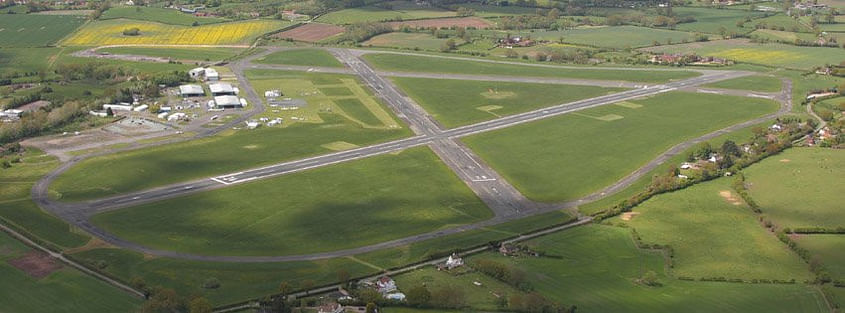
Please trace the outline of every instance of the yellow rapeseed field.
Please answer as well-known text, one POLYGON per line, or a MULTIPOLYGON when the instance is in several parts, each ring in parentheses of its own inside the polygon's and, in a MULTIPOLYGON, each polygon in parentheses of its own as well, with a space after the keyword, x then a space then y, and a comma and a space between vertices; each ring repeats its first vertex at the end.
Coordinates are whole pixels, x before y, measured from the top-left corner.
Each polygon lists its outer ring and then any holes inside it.
POLYGON ((728 49, 718 53, 718 55, 729 59, 761 64, 767 64, 775 60, 779 62, 787 62, 793 60, 800 59, 803 57, 800 53, 788 51, 760 48, 736 48, 732 49, 728 49))
POLYGON ((198 26, 186 26, 162 24, 153 22, 119 19, 89 23, 61 43, 65 45, 76 46, 90 46, 136 44, 189 45, 216 45, 245 43, 260 35, 288 25, 284 22, 272 20, 255 20, 227 23, 213 24, 198 26), (137 28, 141 31, 139 36, 123 36, 123 30, 137 28))

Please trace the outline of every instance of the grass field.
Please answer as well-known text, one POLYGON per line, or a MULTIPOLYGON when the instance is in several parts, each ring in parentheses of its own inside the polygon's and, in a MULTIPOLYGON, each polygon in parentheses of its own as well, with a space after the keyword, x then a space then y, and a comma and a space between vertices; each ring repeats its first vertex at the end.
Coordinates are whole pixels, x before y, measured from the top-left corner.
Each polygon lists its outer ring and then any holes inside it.
POLYGON ((669 244, 675 251, 673 272, 677 275, 696 278, 715 277, 750 279, 773 279, 802 281, 811 277, 805 263, 759 223, 751 210, 731 188, 731 177, 699 184, 680 191, 657 196, 632 209, 637 215, 625 223, 636 229, 646 243, 669 244))
POLYGON ((679 17, 693 17, 697 21, 690 23, 685 23, 677 24, 675 28, 679 30, 716 34, 720 34, 721 27, 724 27, 728 34, 733 33, 743 34, 748 32, 754 30, 753 26, 754 22, 746 23, 745 27, 737 27, 736 21, 744 20, 748 17, 759 17, 764 16, 762 12, 754 12, 738 10, 713 9, 707 8, 677 7, 672 10, 679 17))
POLYGON ((196 295, 205 297, 215 305, 229 304, 276 293, 281 282, 286 282, 295 288, 301 288, 303 282, 310 279, 317 285, 326 284, 337 280, 338 269, 346 270, 352 277, 375 273, 373 269, 349 259, 333 259, 309 262, 255 263, 199 262, 165 258, 151 258, 138 253, 117 249, 104 248, 74 253, 72 256, 83 261, 107 265, 103 270, 126 281, 130 281, 134 278, 142 278, 148 286, 163 286, 175 289, 185 296, 196 295), (210 278, 217 278, 221 283, 219 289, 202 289, 203 282, 210 278))
POLYGON ((193 27, 123 19, 114 19, 112 20, 98 21, 87 24, 62 42, 62 44, 72 46, 87 46, 133 44, 203 45, 246 44, 263 34, 287 26, 289 22, 274 20, 250 20, 238 22, 213 24, 193 27), (123 30, 137 28, 141 31, 139 36, 123 36, 123 30))
POLYGON ((211 192, 202 193, 97 215, 91 221, 123 238, 152 247, 210 255, 280 255, 322 252, 357 247, 489 218, 491 214, 484 204, 427 148, 415 148, 396 155, 385 155, 237 186, 211 192))
POLYGON ((513 264, 526 272, 535 291, 564 305, 576 305, 579 312, 807 312, 826 312, 821 295, 812 289, 802 285, 761 285, 683 281, 674 279, 664 273, 664 259, 660 253, 638 249, 633 245, 629 229, 597 225, 588 225, 531 240, 527 244, 559 258, 542 257, 538 258, 512 258, 490 253, 470 257, 470 261, 483 258, 513 264), (648 287, 633 282, 648 270, 658 273, 661 287, 648 287))
POLYGON ((19 229, 25 229, 30 235, 65 248, 81 246, 88 241, 88 237, 73 231, 67 224, 55 217, 41 210, 30 198, 30 189, 39 178, 58 166, 58 160, 33 149, 25 154, 21 163, 16 163, 10 168, 0 171, 0 212, 1 222, 14 225, 19 229))
POLYGON ((475 16, 485 17, 513 16, 518 15, 527 15, 536 14, 536 9, 534 8, 515 6, 506 6, 488 5, 476 3, 462 3, 454 6, 457 7, 463 7, 473 9, 475 12, 475 16))
POLYGON ((393 78, 394 82, 437 120, 448 128, 465 125, 532 110, 582 99, 599 96, 623 90, 619 88, 607 88, 587 86, 555 85, 524 83, 476 81, 463 81, 459 80, 410 78, 393 78))
POLYGON ((427 267, 408 273, 393 277, 401 291, 407 291, 417 286, 424 286, 430 291, 445 287, 453 287, 463 291, 467 301, 467 305, 471 307, 475 310, 482 310, 497 311, 499 307, 496 302, 497 298, 493 294, 504 295, 524 294, 522 292, 504 283, 478 272, 472 272, 461 275, 456 275, 446 272, 439 271, 432 267, 427 267), (474 284, 474 282, 480 282, 480 286, 474 284))
POLYGON ((784 227, 810 227, 817 226, 834 228, 845 227, 845 218, 842 214, 841 196, 845 191, 845 181, 841 180, 845 172, 845 151, 828 149, 802 148, 794 148, 762 161, 746 170, 750 193, 767 217, 777 224, 784 227))
POLYGON ((745 90, 764 92, 776 92, 781 91, 782 85, 781 80, 776 77, 759 75, 753 75, 751 76, 747 76, 726 80, 704 85, 704 87, 708 87, 728 89, 745 90))
POLYGON ((220 49, 222 48, 159 48, 137 47, 114 47, 110 48, 99 49, 98 52, 107 52, 113 54, 118 54, 141 55, 155 57, 167 57, 179 60, 206 60, 211 61, 228 59, 235 56, 244 51, 244 49, 232 48, 220 49))
MULTIPOLYGON (((768 26, 773 26, 784 27, 784 31, 807 32, 811 32, 813 31, 797 20, 784 14, 778 14, 762 18, 755 19, 750 23, 746 23, 749 25, 764 24, 768 26)), ((820 24, 819 23, 820 27, 825 24, 820 24)))
POLYGON ((41 71, 45 70, 50 59, 62 49, 56 48, 4 48, 0 50, 0 75, 12 73, 33 72, 41 71))
POLYGON ((831 276, 835 279, 840 280, 845 279, 845 235, 837 234, 835 235, 821 234, 819 235, 798 235, 797 240, 799 246, 810 251, 811 255, 819 257, 824 265, 825 269, 830 272, 831 276))
POLYGON ((774 111, 778 108, 775 102, 764 99, 678 92, 672 92, 640 100, 629 101, 624 105, 607 105, 465 138, 464 141, 529 198, 539 201, 552 202, 576 199, 611 184, 632 172, 672 146, 688 139, 774 111))
POLYGON ((13 14, 2 14, 2 18, 0 18, 0 47, 39 47, 51 45, 72 32, 85 22, 85 17, 81 17, 77 16, 13 14))
POLYGON ((526 35, 532 38, 557 42, 561 37, 565 43, 590 46, 607 47, 620 49, 627 48, 633 48, 651 46, 656 41, 662 44, 667 44, 668 40, 674 43, 679 43, 685 40, 690 41, 694 41, 694 34, 688 32, 632 26, 610 26, 606 27, 587 27, 571 29, 559 31, 547 31, 525 32, 521 35, 526 35))
POLYGON ((100 281, 71 268, 64 266, 48 274, 42 278, 36 278, 6 262, 22 257, 28 253, 35 253, 32 249, 11 238, 7 234, 0 232, 0 278, 0 312, 92 312, 112 313, 123 312, 127 313, 135 311, 142 301, 100 281))
POLYGON ((815 41, 817 37, 811 33, 801 33, 785 31, 774 30, 766 29, 760 29, 752 32, 749 36, 765 39, 772 41, 781 41, 787 43, 793 43, 797 40, 810 41, 815 41))
POLYGON ((592 69, 588 67, 581 69, 544 67, 510 64, 501 64, 473 61, 469 58, 467 61, 432 57, 391 54, 366 54, 363 58, 379 70, 394 71, 444 73, 487 75, 550 77, 560 77, 605 80, 619 80, 641 82, 664 82, 670 80, 688 78, 698 76, 699 73, 684 71, 611 70, 592 69))
POLYGON ((149 7, 113 7, 104 12, 100 18, 102 20, 123 18, 128 19, 141 20, 166 24, 180 25, 187 26, 192 26, 194 22, 200 25, 207 24, 224 22, 229 20, 223 18, 209 17, 197 17, 191 14, 182 13, 174 9, 169 9, 149 7))
MULTIPOLYGON (((378 35, 362 43, 361 45, 379 47, 404 48, 430 50, 439 51, 441 47, 448 39, 439 38, 427 33, 414 33, 395 32, 378 35)), ((463 40, 457 38, 456 43, 458 44, 462 44, 463 40)))
POLYGON ((837 64, 844 60, 841 49, 820 47, 804 47, 774 43, 764 44, 751 43, 743 39, 714 41, 647 48, 649 51, 669 53, 693 53, 706 56, 718 56, 741 62, 770 66, 807 70, 817 66, 828 64, 837 64))
POLYGON ((331 24, 351 24, 365 22, 376 22, 406 20, 457 16, 455 12, 432 7, 418 6, 409 1, 389 1, 388 3, 393 7, 390 10, 379 7, 371 6, 367 6, 336 11, 320 16, 316 21, 331 24))
POLYGON ((268 55, 255 60, 256 63, 271 64, 301 65, 307 66, 335 67, 339 68, 343 66, 335 57, 325 50, 319 49, 295 49, 293 50, 286 50, 272 53, 268 55))

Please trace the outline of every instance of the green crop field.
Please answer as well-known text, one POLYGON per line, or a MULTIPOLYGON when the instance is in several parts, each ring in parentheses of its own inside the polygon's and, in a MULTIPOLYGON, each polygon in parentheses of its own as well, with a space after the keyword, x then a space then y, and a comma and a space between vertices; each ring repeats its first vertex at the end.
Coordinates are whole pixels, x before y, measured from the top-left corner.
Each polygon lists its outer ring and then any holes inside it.
POLYGON ((109 9, 103 13, 100 19, 114 19, 121 18, 150 21, 159 23, 181 25, 190 26, 196 23, 200 25, 205 24, 218 23, 228 21, 228 19, 212 17, 197 17, 191 14, 182 13, 174 9, 170 9, 147 7, 115 7, 109 9))
POLYGON ((536 9, 534 8, 517 6, 506 6, 488 5, 476 3, 463 3, 455 5, 454 8, 463 7, 475 10, 475 16, 484 17, 516 16, 517 15, 527 15, 536 14, 536 9))
POLYGON ((456 12, 441 9, 434 7, 418 6, 412 2, 408 1, 389 1, 388 4, 393 7, 389 9, 373 6, 368 6, 346 9, 332 12, 320 16, 316 21, 319 22, 333 24, 351 24, 365 22, 372 22, 395 21, 447 17, 452 17, 456 16, 456 12))
POLYGON ((13 164, 11 168, 0 170, 0 210, 0 222, 11 224, 19 229, 23 229, 31 235, 62 247, 76 247, 84 244, 89 240, 87 236, 72 231, 70 227, 62 221, 40 209, 30 198, 30 191, 32 187, 39 178, 58 166, 58 161, 54 158, 34 149, 28 149, 21 162, 13 164))
MULTIPOLYGON (((755 19, 751 22, 746 24, 751 25, 763 24, 768 27, 775 26, 779 28, 782 27, 784 31, 797 32, 813 32, 804 24, 800 23, 797 19, 787 16, 784 14, 777 14, 772 16, 761 18, 755 19)), ((821 27, 826 24, 819 24, 820 28, 821 27)))
POLYGON ((487 75, 553 77, 578 78, 604 80, 619 80, 641 82, 665 82, 671 80, 688 78, 698 76, 698 73, 686 71, 614 70, 585 67, 581 69, 552 67, 542 67, 526 65, 508 64, 499 64, 487 62, 475 61, 471 59, 459 60, 433 57, 390 54, 366 54, 363 58, 379 70, 394 71, 444 73, 487 75))
MULTIPOLYGON (((362 43, 361 45, 379 47, 406 48, 416 48, 426 50, 435 50, 439 51, 441 47, 448 39, 439 38, 427 33, 414 33, 395 32, 378 35, 362 43)), ((463 40, 457 38, 456 43, 458 44, 462 44, 463 40)))
POLYGON ((207 177, 288 160, 332 152, 331 144, 340 142, 361 146, 409 136, 409 130, 396 124, 394 116, 360 86, 352 76, 344 75, 256 70, 246 73, 259 94, 271 89, 280 89, 287 95, 304 98, 309 104, 306 108, 275 113, 268 109, 262 116, 284 118, 285 127, 264 127, 252 130, 227 131, 212 137, 92 158, 81 162, 60 176, 50 188, 61 201, 77 201, 150 188, 166 184, 207 177), (354 103, 344 103, 344 108, 334 103, 331 98, 317 93, 319 86, 342 86, 354 91, 359 103, 367 103, 369 112, 378 112, 379 121, 390 123, 383 125, 367 125, 355 118, 362 109, 348 107, 354 103), (294 121, 292 117, 302 117, 305 121, 294 121), (109 171, 101 171, 106 167, 113 168, 109 171))
POLYGON ((766 29, 760 29, 752 32, 750 36, 768 40, 773 41, 779 41, 787 43, 793 43, 797 40, 810 41, 815 41, 817 37, 811 33, 801 33, 785 31, 774 30, 766 29))
POLYGON ((675 251, 673 271, 676 275, 697 278, 722 277, 748 279, 773 279, 802 281, 811 277, 805 263, 759 223, 751 210, 731 188, 731 177, 699 184, 680 191, 657 196, 631 210, 637 214, 627 224, 636 229, 645 243, 669 244, 675 251))
POLYGON ((703 42, 647 48, 644 50, 663 53, 693 53, 705 56, 717 56, 737 61, 761 65, 806 70, 827 64, 838 64, 844 60, 841 49, 822 47, 805 47, 773 43, 765 44, 752 43, 743 39, 726 40, 703 42))
POLYGON ((239 263, 190 261, 160 257, 156 258, 147 257, 139 253, 118 249, 101 248, 74 253, 73 257, 86 263, 105 265, 104 271, 125 281, 140 278, 149 286, 162 286, 175 289, 185 296, 199 295, 206 298, 215 305, 224 305, 277 293, 280 282, 286 282, 294 288, 300 288, 309 280, 318 285, 336 282, 338 270, 343 269, 353 277, 376 273, 374 269, 349 259, 332 259, 315 261, 272 263, 239 263), (213 277, 220 281, 220 288, 212 289, 203 288, 203 282, 213 277))
POLYGON ((845 217, 842 213, 841 195, 845 193, 845 182, 842 178, 845 173, 845 151, 840 150, 805 148, 795 148, 769 158, 747 169, 746 172, 750 193, 766 216, 779 225, 785 227, 845 227, 845 217))
POLYGON ((214 61, 227 59, 235 56, 244 51, 244 49, 232 48, 159 48, 137 47, 114 47, 99 49, 98 52, 105 52, 113 54, 143 55, 145 56, 170 58, 180 60, 203 60, 214 61))
POLYGON ((2 18, 0 18, 0 47, 39 47, 51 45, 68 35, 85 22, 85 17, 70 15, 40 15, 18 14, 2 14, 2 18))
POLYGON ((470 257, 469 262, 478 259, 490 259, 515 266, 524 271, 535 291, 564 305, 576 305, 579 312, 789 312, 826 312, 827 308, 818 292, 804 285, 745 284, 685 281, 675 279, 664 272, 664 257, 658 252, 637 249, 632 242, 629 229, 598 225, 589 225, 544 236, 525 243, 554 257, 505 257, 495 253, 486 253, 470 257), (655 271, 662 286, 656 287, 643 286, 634 282, 646 271, 655 271))
POLYGON ((604 47, 618 48, 618 49, 650 46, 656 41, 662 44, 673 43, 679 43, 683 41, 694 41, 694 34, 689 32, 661 29, 632 26, 609 26, 605 27, 587 27, 571 29, 559 31, 541 31, 518 33, 536 39, 547 40, 556 42, 561 38, 567 43, 580 45, 604 47))
POLYGON ((609 185, 632 172, 672 146, 681 142, 727 126, 775 111, 778 105, 774 102, 765 99, 679 92, 671 92, 644 99, 625 102, 620 105, 606 105, 527 124, 468 137, 464 141, 492 166, 528 197, 537 201, 552 202, 576 199, 609 185))
POLYGON ((839 234, 821 234, 817 235, 800 235, 796 237, 799 246, 810 251, 811 255, 820 259, 826 270, 830 272, 832 278, 839 280, 845 279, 845 235, 839 234))
POLYGON ((272 53, 266 56, 256 59, 254 63, 273 64, 299 65, 303 66, 342 67, 344 66, 333 56, 327 51, 320 49, 296 49, 292 50, 286 50, 272 53))
POLYGON ((737 21, 743 21, 747 18, 763 17, 764 13, 739 10, 732 10, 703 8, 683 7, 677 7, 672 10, 679 17, 693 17, 697 21, 690 23, 683 23, 677 24, 675 28, 679 30, 716 34, 720 34, 722 27, 729 33, 737 33, 742 34, 754 30, 753 21, 744 27, 737 27, 737 21))
POLYGON ((776 77, 759 75, 753 75, 751 76, 747 76, 726 80, 704 85, 704 87, 722 88, 726 89, 745 90, 764 92, 777 92, 782 90, 782 81, 776 77))
POLYGON ((63 266, 41 278, 34 277, 6 262, 20 258, 35 251, 10 237, 4 233, 0 232, 0 288, 0 312, 81 312, 124 313, 135 312, 142 300, 69 267, 63 266))
POLYGON ((491 212, 428 148, 415 148, 396 155, 385 155, 279 177, 263 182, 255 182, 97 215, 93 219, 94 223, 123 238, 152 247, 210 255, 279 255, 324 252, 373 244, 411 235, 490 218, 491 212))
POLYGON ((50 59, 62 49, 56 48, 4 48, 0 50, 0 75, 15 73, 34 72, 45 70, 50 59))
POLYGON ((418 78, 393 78, 394 82, 436 119, 445 126, 451 128, 550 106, 603 95, 624 90, 619 88, 607 88, 587 86, 555 85, 524 83, 480 81, 468 81, 443 79, 439 80, 418 78))

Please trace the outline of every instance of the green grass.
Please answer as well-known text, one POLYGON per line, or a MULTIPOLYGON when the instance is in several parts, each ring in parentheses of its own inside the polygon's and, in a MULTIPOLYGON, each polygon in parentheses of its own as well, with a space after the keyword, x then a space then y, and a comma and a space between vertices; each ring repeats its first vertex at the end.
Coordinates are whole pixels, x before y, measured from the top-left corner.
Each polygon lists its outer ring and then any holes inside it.
POLYGON ((100 52, 107 52, 113 54, 118 54, 141 55, 155 57, 168 57, 173 59, 188 60, 207 60, 212 61, 228 59, 241 53, 244 49, 232 48, 158 48, 136 47, 115 47, 111 48, 106 48, 98 50, 100 52))
POLYGON ((121 18, 150 21, 159 23, 180 25, 189 26, 196 22, 200 25, 207 24, 224 22, 228 19, 212 17, 197 17, 190 14, 182 13, 174 9, 170 9, 147 7, 115 7, 109 9, 103 13, 100 19, 104 20, 121 18))
POLYGON ((704 86, 705 87, 721 88, 725 89, 746 90, 764 92, 776 92, 781 91, 782 85, 781 81, 777 77, 757 75, 747 76, 711 83, 704 86))
POLYGON ((650 51, 665 53, 694 53, 699 55, 723 57, 735 61, 761 65, 794 69, 806 70, 827 64, 837 64, 843 61, 842 49, 821 47, 805 47, 775 43, 761 44, 749 42, 743 39, 725 40, 646 48, 650 51))
POLYGON ((588 86, 554 85, 526 83, 454 80, 444 79, 400 78, 393 78, 393 81, 437 120, 448 128, 465 125, 550 106, 603 95, 623 90, 619 88, 607 88, 588 86))
POLYGON ((33 250, 3 233, 0 233, 0 277, 4 278, 0 281, 0 312, 101 312, 105 313, 126 312, 134 312, 140 304, 142 300, 129 295, 118 289, 66 266, 41 279, 37 279, 10 265, 7 261, 20 257, 33 250))
MULTIPOLYGON (((374 36, 361 44, 365 46, 384 47, 398 48, 417 49, 440 51, 441 47, 450 39, 438 38, 428 33, 415 33, 393 32, 374 36)), ((458 45, 459 45, 465 42, 462 40, 453 38, 458 45)))
POLYGON ((845 235, 838 234, 834 235, 822 234, 824 235, 798 235, 797 240, 799 246, 810 251, 812 256, 820 258, 825 269, 830 272, 831 276, 835 279, 840 280, 845 279, 845 235))
POLYGON ((209 255, 279 255, 323 252, 368 245, 451 226, 483 220, 492 215, 485 205, 427 148, 415 148, 396 155, 385 155, 255 182, 97 215, 91 221, 120 237, 152 247, 209 255))
POLYGON ((564 305, 576 305, 579 312, 814 312, 826 312, 821 295, 813 289, 800 284, 794 285, 745 284, 681 281, 664 273, 664 259, 660 253, 637 249, 632 242, 629 229, 597 225, 588 225, 531 240, 526 244, 561 258, 513 258, 491 253, 470 257, 470 261, 483 258, 511 264, 525 271, 535 291, 564 305), (663 287, 648 287, 633 282, 647 271, 656 272, 663 287))
POLYGON ((373 6, 367 6, 336 11, 320 16, 316 21, 319 22, 333 24, 351 24, 365 22, 377 22, 388 21, 409 20, 430 18, 449 17, 457 16, 455 12, 441 9, 434 7, 424 7, 416 6, 413 2, 403 1, 390 1, 389 3, 393 6, 392 10, 389 10, 373 6))
POLYGON ((783 227, 810 227, 817 226, 834 228, 845 227, 845 218, 842 214, 841 196, 845 190, 845 181, 841 180, 845 172, 845 151, 840 150, 809 148, 795 148, 769 158, 747 169, 746 172, 750 193, 765 215, 775 223, 783 227))
POLYGON ((815 41, 817 37, 813 34, 809 33, 798 33, 794 32, 784 31, 765 29, 759 29, 751 33, 750 36, 768 40, 773 41, 778 41, 791 44, 797 40, 810 41, 810 42, 815 41))
POLYGON ((427 267, 408 273, 393 277, 401 291, 405 292, 417 286, 425 286, 430 292, 445 287, 451 287, 463 291, 466 298, 466 304, 476 310, 482 310, 497 311, 500 309, 496 302, 497 297, 492 294, 504 295, 523 294, 522 292, 498 280, 494 279, 479 272, 472 272, 460 275, 451 274, 447 272, 439 271, 433 267, 427 267), (482 284, 480 287, 473 283, 478 282, 482 284))
POLYGON ((4 223, 10 223, 15 226, 42 240, 48 241, 61 247, 76 247, 87 243, 88 237, 73 231, 67 224, 55 217, 41 210, 30 198, 30 189, 39 178, 58 166, 58 161, 54 158, 32 148, 24 156, 21 163, 15 163, 11 168, 0 170, 0 217, 4 223))
POLYGON ((84 261, 107 265, 103 270, 126 281, 141 277, 148 286, 163 286, 174 289, 186 296, 197 295, 205 297, 215 305, 224 305, 277 293, 280 282, 286 282, 295 288, 301 288, 303 282, 310 279, 317 285, 328 284, 336 281, 338 270, 343 269, 353 277, 375 273, 373 269, 348 259, 335 259, 305 262, 265 263, 238 263, 189 261, 176 259, 146 257, 139 253, 116 249, 96 249, 74 254, 73 257, 84 261), (222 283, 218 289, 206 289, 201 287, 205 280, 214 277, 222 283))
POLYGON ((280 64, 295 65, 310 66, 333 67, 340 68, 344 66, 333 56, 328 52, 322 49, 296 49, 292 50, 286 50, 272 53, 268 55, 255 60, 255 63, 272 64, 280 64))
MULTIPOLYGON (((750 23, 746 23, 749 25, 755 25, 759 23, 763 23, 769 27, 773 26, 784 27, 784 31, 812 32, 808 27, 800 23, 795 19, 784 14, 778 14, 763 18, 755 19, 750 23)), ((821 27, 826 24, 819 24, 821 27)))
POLYGON ((731 188, 731 177, 698 184, 680 191, 656 196, 631 210, 640 214, 625 223, 636 229, 645 243, 669 244, 675 251, 673 271, 676 275, 696 278, 723 277, 727 278, 796 280, 800 282, 811 277, 806 264, 758 222, 755 215, 731 188))
POLYGON ((519 15, 527 15, 536 14, 536 9, 534 8, 515 6, 503 6, 489 5, 474 3, 462 3, 455 5, 455 8, 462 7, 473 9, 475 12, 475 16, 484 17, 514 16, 519 15))
POLYGON ((679 17, 685 17, 689 16, 695 18, 696 22, 677 24, 676 29, 680 30, 715 34, 719 34, 722 26, 728 33, 735 33, 742 34, 753 30, 754 20, 750 23, 746 23, 745 27, 737 27, 736 21, 744 20, 748 17, 760 17, 765 14, 761 12, 754 12, 738 10, 732 10, 703 8, 681 7, 677 7, 672 10, 679 17))
POLYGON ((51 45, 63 38, 85 22, 85 17, 74 16, 70 15, 40 15, 18 14, 2 14, 0 22, 0 47, 41 47, 51 45))
POLYGON ((465 138, 464 141, 526 196, 537 201, 552 202, 576 199, 609 185, 629 174, 672 146, 681 142, 727 126, 775 111, 778 105, 774 102, 764 99, 678 92, 670 92, 649 98, 630 101, 643 107, 633 108, 618 105, 607 105, 465 138), (610 117, 622 119, 606 120, 610 117))
POLYGON ((565 43, 581 45, 603 47, 607 47, 620 49, 650 46, 656 41, 662 44, 667 44, 668 40, 674 43, 679 43, 683 41, 694 41, 694 34, 688 32, 672 30, 651 28, 632 26, 610 26, 606 27, 588 27, 571 29, 559 31, 548 31, 526 32, 522 34, 532 38, 557 42, 561 37, 565 43))
POLYGON ((0 75, 15 73, 37 72, 45 70, 49 59, 54 55, 58 53, 62 49, 56 48, 4 48, 0 50, 0 75))
POLYGON ((343 99, 335 100, 335 102, 343 111, 345 113, 349 115, 353 118, 359 121, 368 125, 379 125, 381 122, 360 100, 352 98, 354 99, 343 99))
POLYGON ((499 64, 484 62, 458 60, 431 57, 390 54, 366 54, 363 58, 379 70, 394 71, 444 73, 487 75, 547 77, 557 77, 608 80, 622 80, 640 82, 665 82, 669 80, 688 78, 698 76, 698 73, 683 71, 611 70, 585 68, 581 69, 542 67, 510 64, 499 64))

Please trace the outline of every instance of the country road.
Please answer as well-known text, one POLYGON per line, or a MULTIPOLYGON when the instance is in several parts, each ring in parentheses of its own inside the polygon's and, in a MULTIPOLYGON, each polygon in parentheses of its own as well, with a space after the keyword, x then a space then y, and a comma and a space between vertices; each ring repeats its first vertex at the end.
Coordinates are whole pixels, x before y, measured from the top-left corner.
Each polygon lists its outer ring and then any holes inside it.
MULTIPOLYGON (((113 245, 151 255, 203 261, 238 262, 276 262, 314 260, 347 256, 389 248, 495 225, 555 210, 572 209, 579 205, 605 197, 623 189, 673 156, 702 141, 772 119, 791 110, 791 82, 784 79, 781 93, 770 94, 696 87, 709 83, 749 75, 749 72, 733 71, 700 70, 701 76, 662 84, 621 86, 635 89, 562 104, 451 129, 444 129, 421 108, 384 77, 390 76, 413 75, 406 73, 386 73, 375 71, 359 57, 368 50, 356 50, 329 48, 328 50, 347 66, 343 70, 355 74, 401 118, 414 130, 415 136, 394 141, 258 168, 101 199, 76 203, 61 203, 48 198, 48 188, 53 179, 82 158, 66 163, 44 177, 33 187, 32 198, 38 205, 68 222, 113 245), (88 218, 98 213, 198 192, 223 188, 232 185, 359 159, 423 145, 427 145, 495 212, 492 219, 355 248, 311 254, 278 256, 209 256, 154 249, 119 238, 91 224, 88 218), (780 111, 712 132, 676 145, 615 183, 578 200, 552 204, 536 203, 527 199, 497 173, 457 140, 462 137, 509 127, 620 101, 654 95, 675 90, 720 93, 771 98, 781 103, 780 111)), ((266 67, 249 61, 275 51, 268 50, 230 65, 247 97, 257 107, 238 121, 239 122, 262 110, 260 98, 244 76, 244 69, 266 67)), ((520 81, 534 78, 470 75, 437 74, 436 77, 421 73, 406 77, 442 78, 520 81)), ((562 83, 586 85, 595 82, 588 80, 550 79, 562 83)), ((288 70, 314 70, 308 67, 289 67, 288 70)), ((479 59, 480 62, 523 63, 479 59)), ((559 67, 589 70, 610 68, 559 67)))

